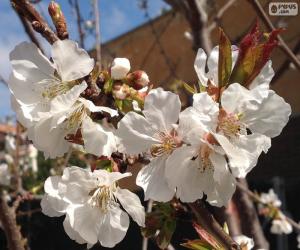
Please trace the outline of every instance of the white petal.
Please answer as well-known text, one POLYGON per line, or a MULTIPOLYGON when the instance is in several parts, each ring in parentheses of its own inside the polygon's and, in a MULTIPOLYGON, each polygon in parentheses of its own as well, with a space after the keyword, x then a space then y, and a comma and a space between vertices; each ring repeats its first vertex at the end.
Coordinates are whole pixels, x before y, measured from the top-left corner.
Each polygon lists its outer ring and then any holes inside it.
POLYGON ((130 191, 126 189, 122 189, 118 187, 116 192, 115 194, 117 198, 120 202, 122 206, 126 211, 139 226, 144 227, 145 225, 145 209, 142 205, 140 200, 138 196, 130 191))
POLYGON ((86 106, 84 107, 86 107, 92 112, 105 112, 110 114, 111 117, 116 116, 118 115, 118 111, 107 107, 101 106, 95 106, 94 103, 86 99, 82 98, 81 98, 78 100, 86 106))
POLYGON ((285 102, 283 98, 277 95, 273 90, 269 90, 269 94, 267 98, 264 99, 257 112, 251 110, 246 113, 243 120, 251 131, 263 134, 267 136, 272 137, 278 136, 281 132, 283 128, 287 123, 289 119, 291 112, 291 108, 289 104, 285 102))
POLYGON ((29 135, 28 133, 29 138, 33 141, 34 146, 41 151, 43 151, 46 157, 54 158, 62 156, 67 152, 71 144, 64 139, 66 132, 64 128, 64 124, 62 124, 53 129, 52 130, 53 124, 51 120, 60 118, 60 113, 56 114, 58 115, 53 116, 49 116, 43 119, 33 127, 29 129, 29 135))
POLYGON ((235 241, 240 245, 247 245, 246 249, 249 250, 250 250, 254 247, 254 243, 253 239, 248 237, 244 235, 237 235, 239 236, 235 236, 233 237, 234 241, 235 241))
POLYGON ((183 202, 193 202, 198 199, 202 199, 205 187, 209 181, 211 182, 208 177, 206 172, 202 173, 199 167, 199 160, 192 160, 193 156, 197 156, 193 147, 186 146, 182 146, 174 151, 167 160, 166 165, 166 169, 165 174, 169 185, 174 191, 176 187, 176 196, 183 202))
POLYGON ((259 108, 260 103, 264 100, 263 99, 261 95, 260 95, 258 91, 251 91, 249 90, 237 83, 234 83, 229 86, 223 93, 221 98, 221 102, 222 106, 228 114, 229 113, 235 113, 237 114, 247 112, 250 110, 257 111, 259 108))
POLYGON ((84 204, 86 205, 74 206, 67 209, 67 216, 69 216, 70 224, 70 225, 80 236, 82 238, 88 243, 91 244, 96 244, 98 240, 98 237, 99 233, 103 234, 107 233, 104 231, 100 232, 99 230, 100 226, 103 221, 103 217, 104 215, 99 208, 90 206, 89 204, 84 204))
POLYGON ((219 51, 219 46, 217 46, 213 48, 209 56, 207 62, 208 70, 207 77, 211 79, 213 84, 216 86, 218 86, 218 69, 219 51))
POLYGON ((177 123, 179 115, 181 108, 181 103, 178 95, 168 91, 165 91, 161 88, 156 88, 158 89, 151 90, 145 99, 144 105, 144 109, 143 113, 148 121, 160 131, 168 131, 172 128, 172 124, 177 123))
POLYGON ((151 199, 157 201, 162 202, 166 202, 172 199, 174 195, 175 191, 174 189, 170 189, 166 180, 165 175, 165 167, 166 157, 157 157, 152 160, 149 164, 141 169, 136 179, 136 184, 144 189, 145 196, 145 200, 151 199))
POLYGON ((117 207, 112 207, 114 208, 110 208, 103 218, 103 222, 100 227, 98 237, 99 241, 102 246, 111 248, 121 241, 122 241, 125 236, 129 226, 129 219, 128 215, 119 208, 117 207))
POLYGON ((52 46, 52 57, 59 75, 61 76, 62 81, 70 81, 79 79, 84 77, 90 73, 93 69, 94 65, 94 61, 88 54, 84 49, 79 48, 77 43, 73 41, 69 40, 57 40, 52 46))
POLYGON ((54 113, 64 110, 67 110, 71 108, 79 98, 80 95, 87 87, 86 81, 81 83, 82 84, 76 85, 74 87, 64 94, 56 96, 51 102, 51 109, 50 111, 54 113))
MULTIPOLYGON (((64 211, 62 212, 58 211, 52 207, 52 206, 54 202, 54 198, 47 195, 44 195, 41 201, 40 206, 41 204, 42 213, 50 217, 59 217, 63 215, 64 215, 64 211)), ((55 201, 57 202, 58 205, 59 203, 59 201, 55 201)), ((54 207, 58 207, 56 206, 54 205, 54 207)))
POLYGON ((153 138, 153 135, 157 132, 152 126, 143 116, 138 114, 134 112, 128 112, 122 119, 118 124, 118 128, 116 132, 116 136, 118 136, 120 140, 121 145, 120 147, 120 151, 125 152, 129 154, 138 154, 146 151, 150 148, 152 144, 159 142, 157 139, 153 138))
POLYGON ((266 153, 270 147, 271 143, 270 138, 263 135, 257 134, 253 134, 244 136, 240 136, 234 143, 230 142, 225 136, 218 134, 214 134, 215 137, 224 150, 229 159, 230 167, 233 175, 238 178, 245 178, 248 172, 250 172, 252 168, 256 165, 258 158, 263 151, 266 153))
POLYGON ((88 117, 83 120, 82 125, 82 130, 81 128, 82 135, 84 142, 84 147, 87 152, 93 154, 97 156, 110 156, 115 150, 116 152, 116 142, 113 133, 106 130, 99 124, 95 122, 94 122, 88 117))
POLYGON ((86 242, 79 234, 79 233, 75 231, 72 227, 70 223, 69 215, 66 215, 64 222, 63 221, 63 226, 66 233, 71 239, 76 241, 77 243, 81 244, 85 244, 86 242))
POLYGON ((201 85, 206 86, 207 86, 207 83, 208 79, 205 72, 207 57, 206 53, 205 52, 202 48, 199 48, 197 53, 194 65, 194 67, 201 85))

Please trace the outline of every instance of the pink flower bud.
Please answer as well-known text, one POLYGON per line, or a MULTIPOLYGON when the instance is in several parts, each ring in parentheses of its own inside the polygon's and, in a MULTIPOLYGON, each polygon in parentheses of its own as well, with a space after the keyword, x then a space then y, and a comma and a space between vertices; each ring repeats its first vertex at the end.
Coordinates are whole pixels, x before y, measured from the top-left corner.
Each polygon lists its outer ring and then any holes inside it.
POLYGON ((130 68, 130 63, 128 59, 126 58, 115 58, 113 61, 110 71, 111 71, 111 78, 117 80, 119 80, 125 78, 128 73, 129 72, 131 67, 130 68))
POLYGON ((127 77, 128 80, 133 87, 138 90, 143 88, 149 85, 149 81, 150 83, 149 78, 146 72, 141 70, 137 70, 139 71, 135 71, 129 74, 127 77))

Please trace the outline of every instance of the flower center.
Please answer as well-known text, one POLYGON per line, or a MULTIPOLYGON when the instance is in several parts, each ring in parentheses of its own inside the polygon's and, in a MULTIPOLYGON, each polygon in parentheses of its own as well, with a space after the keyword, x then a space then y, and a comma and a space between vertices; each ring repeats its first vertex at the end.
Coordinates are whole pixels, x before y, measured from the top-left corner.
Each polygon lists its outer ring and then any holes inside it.
POLYGON ((111 187, 107 186, 100 186, 95 189, 91 190, 89 194, 91 197, 88 202, 92 207, 96 207, 100 209, 101 211, 106 213, 111 204, 115 203, 116 201, 114 196, 113 193, 114 186, 111 187))
POLYGON ((78 103, 75 107, 70 115, 67 119, 67 123, 66 130, 68 131, 72 130, 77 129, 83 120, 87 115, 88 112, 86 108, 83 103, 78 102, 78 103))
POLYGON ((68 91, 73 87, 75 86, 75 82, 63 82, 57 81, 59 82, 54 81, 49 84, 48 84, 43 88, 42 95, 43 97, 48 99, 52 99, 59 95, 65 94, 68 91))
POLYGON ((171 131, 171 133, 160 132, 159 131, 157 135, 160 141, 160 143, 154 144, 151 146, 150 151, 152 156, 155 157, 156 157, 169 154, 172 153, 173 150, 179 146, 181 142, 177 136, 177 134, 175 131, 171 131))
POLYGON ((224 135, 230 138, 237 137, 242 134, 246 134, 246 128, 244 124, 240 121, 240 119, 242 115, 240 114, 226 113, 226 111, 222 110, 220 110, 219 119, 218 129, 224 133, 224 135))

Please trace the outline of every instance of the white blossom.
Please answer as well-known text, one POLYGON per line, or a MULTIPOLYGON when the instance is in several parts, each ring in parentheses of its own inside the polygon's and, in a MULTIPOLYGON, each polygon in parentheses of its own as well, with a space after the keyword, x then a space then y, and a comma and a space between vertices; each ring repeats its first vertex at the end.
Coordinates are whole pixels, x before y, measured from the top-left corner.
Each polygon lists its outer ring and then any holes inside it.
POLYGON ((279 218, 273 219, 272 221, 271 230, 270 228, 271 233, 276 234, 288 234, 292 233, 293 229, 291 224, 286 220, 285 216, 281 213, 280 214, 279 218))
POLYGON ((112 79, 119 80, 125 78, 126 76, 129 72, 131 67, 130 64, 129 60, 126 58, 115 58, 112 63, 112 65, 110 70, 111 76, 112 79))
POLYGON ((244 235, 237 235, 239 236, 234 236, 233 239, 235 241, 240 245, 244 247, 241 249, 250 250, 254 247, 254 243, 253 239, 248 237, 244 235))
POLYGON ((24 42, 16 46, 14 50, 10 53, 10 59, 13 70, 9 80, 9 87, 12 94, 12 105, 17 115, 18 120, 27 128, 33 125, 33 123, 40 120, 41 113, 50 111, 50 102, 56 97, 67 93, 75 88, 79 95, 87 87, 85 83, 79 84, 77 80, 81 79, 90 73, 94 66, 94 60, 92 60, 86 51, 78 47, 77 43, 70 40, 59 40, 52 45, 51 52, 53 63, 49 61, 33 43, 24 42))
POLYGON ((56 176, 50 177, 46 180, 44 188, 45 194, 41 203, 43 213, 52 217, 60 216, 66 214, 63 225, 66 232, 70 238, 81 244, 86 243, 90 246, 94 245, 99 241, 102 246, 107 247, 113 247, 123 239, 129 226, 129 218, 127 212, 140 226, 144 226, 145 220, 145 213, 144 208, 141 204, 138 196, 126 189, 122 189, 117 185, 117 181, 131 175, 130 173, 121 174, 116 172, 110 173, 104 170, 96 170, 92 172, 88 170, 73 166, 65 169, 62 177, 56 176), (126 213, 121 209, 120 205, 122 206, 126 213))
POLYGON ((144 189, 145 193, 145 199, 152 199, 158 201, 168 201, 174 196, 174 189, 169 187, 165 177, 165 170, 166 160, 172 152, 180 143, 180 139, 176 130, 176 126, 181 108, 181 103, 178 96, 161 88, 150 91, 145 99, 144 106, 143 115, 132 112, 127 113, 119 123, 116 135, 120 138, 120 146, 119 150, 128 154, 135 155, 146 152, 150 154, 151 160, 149 164, 141 169, 137 177, 136 183, 144 189))
POLYGON ((260 196, 260 200, 265 204, 270 204, 276 207, 280 207, 282 203, 281 202, 277 195, 274 191, 273 189, 269 189, 268 193, 262 193, 260 196))
POLYGON ((204 193, 207 195, 207 200, 211 205, 220 206, 226 205, 231 198, 235 190, 235 179, 230 172, 223 152, 221 147, 210 143, 209 136, 211 130, 215 127, 219 109, 215 102, 205 93, 194 95, 193 107, 187 109, 180 113, 179 120, 179 126, 178 130, 183 136, 184 145, 179 148, 175 149, 168 159, 166 166, 166 175, 169 186, 176 190, 176 195, 182 202, 194 202, 195 200, 203 198, 204 193))
POLYGON ((1 163, 0 166, 0 187, 1 185, 8 186, 10 183, 11 174, 10 176, 9 166, 7 164, 3 163, 1 163))

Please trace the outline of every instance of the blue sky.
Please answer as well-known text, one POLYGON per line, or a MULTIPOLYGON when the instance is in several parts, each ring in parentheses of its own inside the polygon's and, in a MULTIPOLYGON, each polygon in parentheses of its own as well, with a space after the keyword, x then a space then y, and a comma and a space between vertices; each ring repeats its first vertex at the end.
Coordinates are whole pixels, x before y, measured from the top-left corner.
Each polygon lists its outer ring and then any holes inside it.
MULTIPOLYGON (((102 42, 107 41, 136 27, 147 21, 144 15, 144 12, 139 9, 138 4, 139 0, 99 0, 100 8, 100 16, 101 38, 102 42)), ((0 74, 3 78, 8 79, 11 70, 8 57, 11 50, 19 43, 28 39, 23 30, 22 26, 10 5, 9 0, 0 0, 0 74)), ((76 22, 76 18, 67 0, 57 0, 65 14, 69 26, 70 38, 74 40, 78 39, 76 22)), ((9 94, 7 87, 0 83, 0 118, 13 114, 13 112, 10 107, 9 94)), ((162 9, 169 7, 161 0, 148 0, 149 10, 151 17, 154 17, 160 15, 162 9)), ((91 18, 91 0, 79 0, 82 13, 85 19, 91 18)), ((47 7, 50 0, 43 0, 37 7, 37 9, 43 12, 49 20, 47 13, 47 7)), ((95 45, 93 36, 88 36, 86 42, 86 49, 91 49, 95 45)), ((49 46, 42 38, 41 41, 46 50, 49 50, 49 46)))

